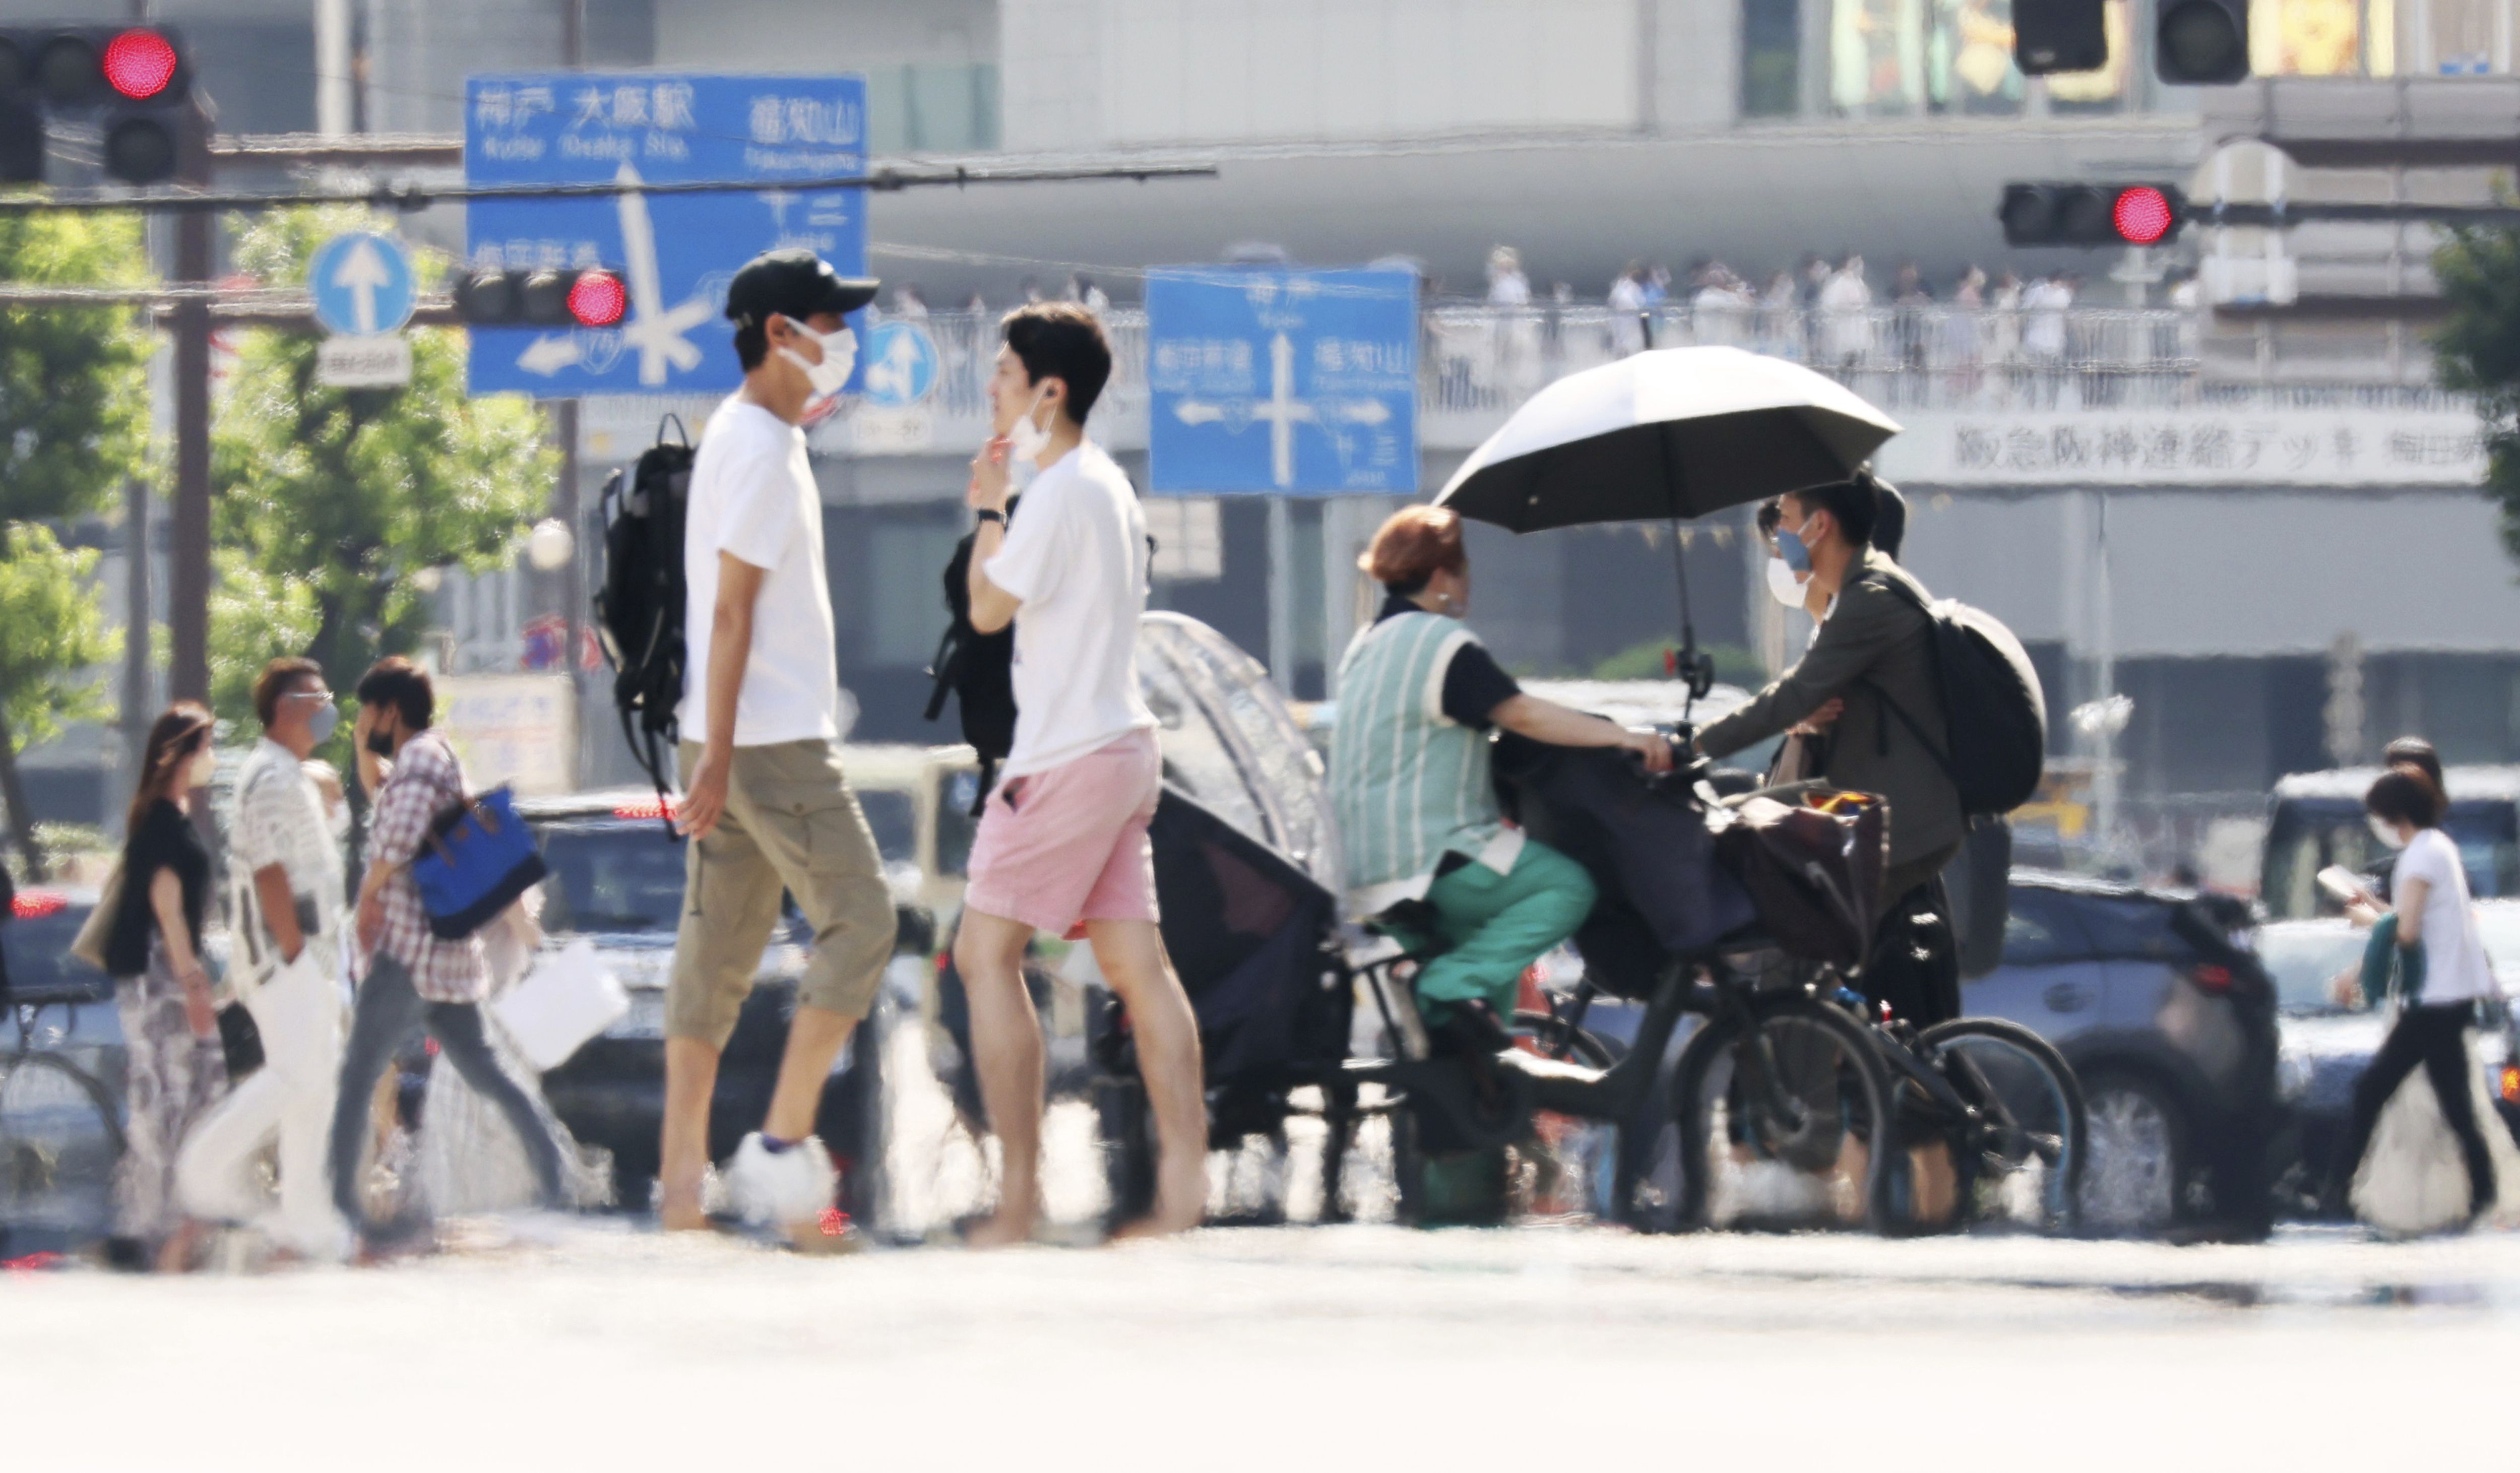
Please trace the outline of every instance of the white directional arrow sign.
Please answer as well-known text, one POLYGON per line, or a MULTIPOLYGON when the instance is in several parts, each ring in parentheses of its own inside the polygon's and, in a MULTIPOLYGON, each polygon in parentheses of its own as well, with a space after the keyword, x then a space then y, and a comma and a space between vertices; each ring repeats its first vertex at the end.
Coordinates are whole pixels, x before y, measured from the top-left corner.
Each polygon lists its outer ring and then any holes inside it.
POLYGON ((920 361, 919 346, 906 335, 897 335, 891 340, 891 345, 884 358, 868 366, 866 373, 866 385, 868 394, 880 397, 887 395, 904 399, 911 398, 920 361))
POLYGON ((332 285, 349 291, 352 296, 357 334, 372 335, 380 331, 377 292, 392 285, 393 278, 386 263, 371 239, 361 236, 348 249, 333 274, 332 285))
POLYGON ((579 345, 571 335, 540 335, 518 357, 518 366, 528 372, 547 377, 580 361, 582 353, 579 345))
MULTIPOLYGON (((645 195, 626 192, 618 197, 619 221, 626 251, 630 317, 621 331, 626 345, 637 349, 641 356, 639 378, 644 386, 665 383, 669 367, 689 372, 700 362, 701 350, 687 336, 692 330, 710 319, 714 307, 705 296, 694 296, 669 309, 660 310, 662 291, 653 226, 645 195)), ((616 171, 616 182, 632 186, 644 181, 634 166, 625 160, 616 171)))
POLYGON ((1268 421, 1271 426, 1272 477, 1278 487, 1291 487, 1294 480, 1294 426, 1298 424, 1343 424, 1376 426, 1391 420, 1391 410, 1382 400, 1372 398, 1326 398, 1311 401, 1294 397, 1294 346, 1283 333, 1274 335, 1270 345, 1272 374, 1270 398, 1259 401, 1238 399, 1218 403, 1185 397, 1173 404, 1173 417, 1185 425, 1222 424, 1237 432, 1256 421, 1268 421))

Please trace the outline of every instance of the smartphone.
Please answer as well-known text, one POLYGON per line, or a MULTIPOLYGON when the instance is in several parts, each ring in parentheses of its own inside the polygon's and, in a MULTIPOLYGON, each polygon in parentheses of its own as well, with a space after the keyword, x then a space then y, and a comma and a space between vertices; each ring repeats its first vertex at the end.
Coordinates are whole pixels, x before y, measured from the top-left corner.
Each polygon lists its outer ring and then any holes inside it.
POLYGON ((2341 905, 2349 905, 2358 900, 2372 900, 2370 889, 2362 877, 2343 867, 2331 865, 2318 871, 2316 879, 2320 888, 2341 905))

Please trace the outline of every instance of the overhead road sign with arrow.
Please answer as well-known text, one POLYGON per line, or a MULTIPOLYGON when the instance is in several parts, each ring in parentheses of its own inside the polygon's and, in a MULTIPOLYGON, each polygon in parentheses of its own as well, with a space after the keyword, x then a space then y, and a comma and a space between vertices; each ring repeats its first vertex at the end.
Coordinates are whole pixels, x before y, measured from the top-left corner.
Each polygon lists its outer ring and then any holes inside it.
POLYGON ((477 76, 467 82, 467 186, 609 185, 616 193, 542 199, 476 199, 468 208, 468 256, 474 271, 557 271, 619 264, 627 308, 611 328, 476 327, 472 332, 472 392, 521 391, 548 398, 726 392, 742 380, 723 308, 726 283, 750 256, 776 246, 809 246, 844 275, 863 275, 866 256, 865 191, 815 187, 815 183, 864 174, 865 88, 861 77, 564 72, 477 76), (646 195, 644 185, 685 185, 743 181, 743 190, 646 195))
POLYGON ((1418 490, 1417 276, 1405 270, 1301 270, 1200 267, 1150 272, 1148 284, 1150 485, 1168 493, 1406 494, 1418 490))

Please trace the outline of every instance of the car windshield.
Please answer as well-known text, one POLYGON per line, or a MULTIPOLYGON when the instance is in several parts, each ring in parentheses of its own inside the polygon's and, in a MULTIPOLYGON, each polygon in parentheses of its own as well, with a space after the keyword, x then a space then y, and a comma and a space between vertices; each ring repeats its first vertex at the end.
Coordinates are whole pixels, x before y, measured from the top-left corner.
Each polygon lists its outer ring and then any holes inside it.
POLYGON ((545 906, 541 923, 547 933, 672 932, 676 928, 684 893, 685 846, 665 839, 654 822, 591 821, 550 823, 540 826, 545 860, 552 875, 544 883, 545 906))
MULTIPOLYGON (((2280 919, 2318 915, 2323 906, 2314 878, 2320 869, 2335 864, 2359 871, 2388 857, 2372 836, 2361 805, 2349 799, 2306 798, 2279 801, 2269 831, 2261 895, 2270 915, 2280 919)), ((2473 897, 2486 899, 2520 894, 2520 817, 2509 800, 2454 801, 2442 826, 2457 845, 2473 897)))
POLYGON ((2283 1011, 2296 1013, 2334 1010, 2336 1006, 2329 992, 2330 982, 2342 972, 2359 970, 2365 934, 2337 924, 2277 924, 2262 927, 2257 938, 2257 955, 2275 984, 2278 1005, 2283 1011))

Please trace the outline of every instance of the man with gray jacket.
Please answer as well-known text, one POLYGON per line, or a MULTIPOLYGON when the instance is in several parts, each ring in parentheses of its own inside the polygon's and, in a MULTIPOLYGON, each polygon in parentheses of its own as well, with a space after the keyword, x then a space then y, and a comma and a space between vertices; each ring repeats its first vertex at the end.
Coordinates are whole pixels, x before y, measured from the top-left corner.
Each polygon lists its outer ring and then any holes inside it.
MULTIPOLYGON (((1698 735, 1698 749, 1718 758, 1798 726, 1829 726, 1819 773, 1832 786, 1877 794, 1888 803, 1889 863, 1880 897, 1882 915, 1907 908, 1949 915, 1938 878, 1956 855, 1967 829, 1960 798, 1943 760, 1950 747, 1925 589, 1872 543, 1880 513, 1880 501, 1869 477, 1782 496, 1776 539, 1783 559, 1829 603, 1816 639, 1799 662, 1740 709, 1709 725, 1698 735)), ((1946 964, 1939 975, 1912 988, 1921 996, 1880 998, 1921 1027, 1958 1013, 1957 968, 1946 964)))

